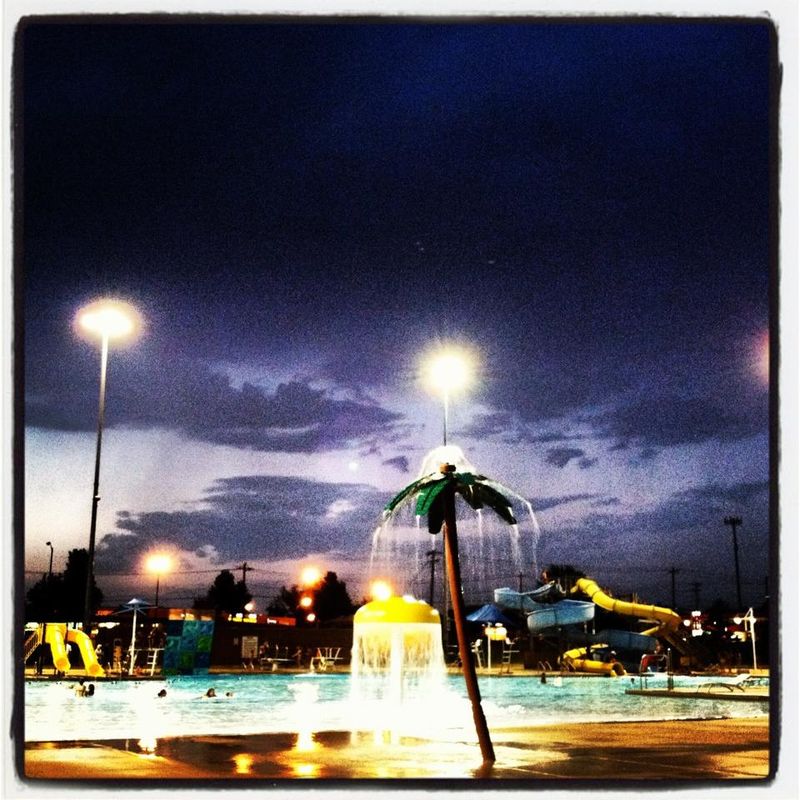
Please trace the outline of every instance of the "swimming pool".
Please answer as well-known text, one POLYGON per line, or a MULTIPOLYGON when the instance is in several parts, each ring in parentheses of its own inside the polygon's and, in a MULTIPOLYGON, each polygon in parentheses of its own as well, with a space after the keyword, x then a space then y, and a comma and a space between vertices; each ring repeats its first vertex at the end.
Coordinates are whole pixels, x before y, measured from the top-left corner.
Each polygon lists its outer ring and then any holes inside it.
MULTIPOLYGON (((407 698, 401 710, 354 702, 349 674, 269 675, 216 675, 167 678, 161 681, 98 682, 94 697, 77 697, 68 682, 32 681, 25 685, 25 738, 28 742, 118 739, 156 739, 169 736, 226 735, 327 730, 360 731, 399 725, 406 732, 471 739, 475 734, 462 676, 451 674, 435 697, 407 698), (203 697, 207 689, 214 686, 217 698, 203 697), (158 697, 159 690, 166 689, 166 697, 158 697)), ((693 719, 760 716, 767 713, 767 704, 684 698, 660 698, 626 695, 624 690, 639 686, 639 678, 567 677, 542 684, 537 676, 481 678, 479 682, 487 721, 494 728, 566 723, 638 720, 693 719)), ((676 687, 731 680, 675 676, 676 687)), ((659 686, 658 677, 648 679, 651 687, 659 686)))

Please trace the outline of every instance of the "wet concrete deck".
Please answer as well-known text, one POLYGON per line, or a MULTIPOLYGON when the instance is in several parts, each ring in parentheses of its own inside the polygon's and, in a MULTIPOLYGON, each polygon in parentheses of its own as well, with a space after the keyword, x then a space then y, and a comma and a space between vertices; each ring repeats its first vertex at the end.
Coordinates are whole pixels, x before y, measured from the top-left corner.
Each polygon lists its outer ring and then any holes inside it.
POLYGON ((516 728, 491 731, 497 760, 491 768, 483 768, 477 744, 460 741, 431 741, 405 738, 393 744, 366 734, 324 732, 304 737, 293 734, 242 736, 185 737, 146 742, 130 740, 72 743, 34 743, 25 749, 25 776, 37 782, 96 781, 124 782, 174 781, 179 782, 204 780, 281 781, 286 779, 357 780, 394 779, 475 781, 520 783, 570 779, 602 781, 669 781, 679 785, 698 781, 763 780, 769 776, 769 728, 766 716, 752 719, 613 723, 516 728))

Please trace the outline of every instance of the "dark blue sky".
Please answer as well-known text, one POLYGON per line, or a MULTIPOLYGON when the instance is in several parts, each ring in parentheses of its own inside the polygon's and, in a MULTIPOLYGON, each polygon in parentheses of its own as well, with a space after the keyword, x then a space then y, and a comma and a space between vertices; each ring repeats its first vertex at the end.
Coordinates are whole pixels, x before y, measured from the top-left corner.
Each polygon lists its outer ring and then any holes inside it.
POLYGON ((663 599, 670 565, 707 584, 703 599, 733 594, 730 538, 721 516, 740 513, 748 567, 746 595, 759 601, 768 567, 768 389, 764 364, 770 292, 771 25, 764 23, 265 24, 40 24, 33 21, 18 38, 21 189, 27 436, 27 569, 40 570, 44 540, 61 535, 61 555, 87 538, 98 353, 71 332, 79 305, 103 293, 123 297, 138 305, 147 325, 139 341, 112 353, 98 571, 139 572, 142 553, 168 544, 184 566, 173 582, 187 587, 197 570, 246 561, 259 564, 266 595, 295 558, 326 557, 355 586, 362 580, 361 558, 383 500, 415 476, 424 453, 440 442, 439 403, 418 387, 418 358, 439 341, 459 341, 478 353, 479 381, 454 407, 452 438, 478 467, 513 487, 539 511, 538 562, 569 561, 619 588, 663 599), (276 495, 305 509, 303 524, 253 511, 253 498, 274 509, 276 495))

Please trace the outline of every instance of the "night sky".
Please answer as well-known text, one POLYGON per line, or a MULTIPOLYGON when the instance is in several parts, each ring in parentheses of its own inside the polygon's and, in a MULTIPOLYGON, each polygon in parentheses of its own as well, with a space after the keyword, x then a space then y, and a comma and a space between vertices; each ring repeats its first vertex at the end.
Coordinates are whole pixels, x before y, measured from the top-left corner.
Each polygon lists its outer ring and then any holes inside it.
POLYGON ((365 589, 371 538, 384 504, 418 474, 424 455, 442 441, 442 405, 419 380, 425 354, 448 342, 470 349, 478 363, 475 384, 452 401, 448 436, 476 467, 531 501, 541 531, 525 585, 549 562, 571 563, 618 593, 635 591, 650 602, 670 603, 670 567, 678 568, 677 604, 736 599, 731 537, 722 517, 738 514, 744 604, 762 603, 769 569, 769 385, 771 26, 761 23, 369 23, 189 24, 28 24, 18 40, 20 268, 16 278, 24 309, 25 567, 28 582, 46 572, 51 540, 58 572, 69 549, 88 545, 100 350, 74 333, 76 310, 99 295, 123 298, 138 307, 146 324, 136 340, 111 350, 98 525, 97 580, 110 604, 153 590, 142 560, 155 549, 171 551, 177 566, 163 581, 162 601, 185 605, 223 569, 249 563, 248 584, 261 605, 311 561, 339 573, 357 600, 365 589))

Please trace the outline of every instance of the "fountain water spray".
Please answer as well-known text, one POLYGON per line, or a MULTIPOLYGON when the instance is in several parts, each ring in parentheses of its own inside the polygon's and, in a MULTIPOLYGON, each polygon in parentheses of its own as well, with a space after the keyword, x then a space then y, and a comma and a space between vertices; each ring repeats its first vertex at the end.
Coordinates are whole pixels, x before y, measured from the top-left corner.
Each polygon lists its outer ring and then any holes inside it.
POLYGON ((417 707, 443 691, 446 672, 442 644, 439 613, 424 602, 409 596, 375 599, 360 608, 354 616, 353 643, 351 666, 353 705, 369 710, 373 720, 392 720, 391 737, 396 740, 398 728, 406 727, 404 717, 411 717, 409 727, 413 727, 413 716, 427 709, 417 707))

